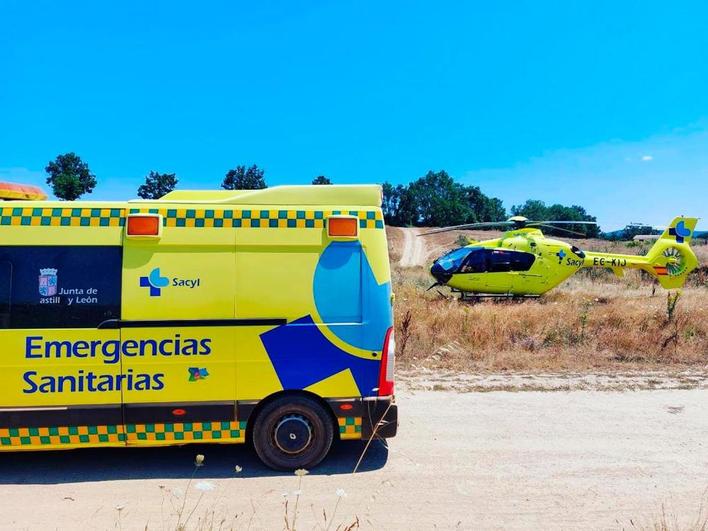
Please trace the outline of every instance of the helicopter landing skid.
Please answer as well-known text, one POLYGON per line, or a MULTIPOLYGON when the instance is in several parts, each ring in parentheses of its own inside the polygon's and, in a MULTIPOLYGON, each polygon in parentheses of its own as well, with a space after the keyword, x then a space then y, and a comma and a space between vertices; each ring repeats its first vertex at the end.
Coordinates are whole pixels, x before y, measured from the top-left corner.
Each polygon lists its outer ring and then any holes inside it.
POLYGON ((528 295, 506 294, 496 294, 474 293, 465 292, 455 289, 450 290, 455 293, 459 293, 459 297, 460 301, 472 303, 477 303, 485 300, 489 300, 501 302, 501 301, 522 302, 531 299, 538 299, 540 295, 528 295))

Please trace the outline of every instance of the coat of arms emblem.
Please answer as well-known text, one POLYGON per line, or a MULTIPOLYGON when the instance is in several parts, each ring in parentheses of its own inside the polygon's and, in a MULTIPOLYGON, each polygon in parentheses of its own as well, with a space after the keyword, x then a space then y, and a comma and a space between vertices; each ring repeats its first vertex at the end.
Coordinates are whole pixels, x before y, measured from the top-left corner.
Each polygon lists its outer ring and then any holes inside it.
POLYGON ((40 269, 39 283, 38 288, 40 296, 49 297, 57 294, 57 269, 51 268, 40 269))

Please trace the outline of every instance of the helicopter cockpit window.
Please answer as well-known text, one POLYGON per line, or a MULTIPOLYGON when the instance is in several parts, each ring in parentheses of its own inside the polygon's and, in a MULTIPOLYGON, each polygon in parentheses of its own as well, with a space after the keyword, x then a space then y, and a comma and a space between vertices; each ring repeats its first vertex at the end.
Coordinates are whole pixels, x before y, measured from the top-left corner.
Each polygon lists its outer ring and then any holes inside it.
POLYGON ((475 273, 521 271, 526 271, 530 269, 535 260, 535 256, 530 253, 515 251, 492 249, 476 248, 467 256, 459 270, 460 273, 475 273))
POLYGON ((515 252, 513 258, 512 262, 514 271, 528 271, 532 266, 535 261, 536 256, 530 253, 522 252, 515 252))
POLYGON ((488 250, 481 248, 475 248, 467 256, 459 271, 461 273, 482 273, 487 271, 487 260, 488 250))
POLYGON ((534 254, 517 251, 506 251, 494 250, 490 252, 488 263, 489 263, 489 272, 527 271, 531 268, 535 260, 534 254))
POLYGON ((454 250, 439 258, 436 263, 447 273, 452 273, 458 271, 465 258, 474 250, 480 250, 480 248, 468 247, 463 247, 454 250))
POLYGON ((476 247, 464 247, 453 250, 436 261, 436 267, 440 267, 442 271, 449 274, 456 273, 478 273, 495 272, 526 271, 530 269, 535 260, 535 255, 526 252, 476 247))
POLYGON ((507 251, 492 250, 488 256, 488 272, 507 272, 512 271, 512 263, 513 259, 511 255, 515 253, 507 251))

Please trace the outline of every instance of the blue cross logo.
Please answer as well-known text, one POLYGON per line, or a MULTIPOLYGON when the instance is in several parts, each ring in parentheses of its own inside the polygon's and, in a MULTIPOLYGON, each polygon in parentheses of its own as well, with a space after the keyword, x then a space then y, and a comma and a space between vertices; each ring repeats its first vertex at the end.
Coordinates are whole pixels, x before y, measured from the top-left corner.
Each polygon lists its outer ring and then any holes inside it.
POLYGON ((685 226, 685 222, 682 220, 677 223, 675 228, 671 226, 668 231, 670 235, 675 237, 677 243, 683 243, 685 238, 690 237, 691 233, 691 230, 685 226))
POLYGON ((155 268, 148 274, 150 275, 140 277, 140 287, 145 287, 149 288, 150 297, 161 296, 161 288, 167 287, 169 283, 169 279, 160 275, 160 268, 155 268))
POLYGON ((557 257, 558 255, 559 262, 557 263, 561 264, 563 260, 566 255, 566 254, 563 249, 560 249, 556 254, 557 257))

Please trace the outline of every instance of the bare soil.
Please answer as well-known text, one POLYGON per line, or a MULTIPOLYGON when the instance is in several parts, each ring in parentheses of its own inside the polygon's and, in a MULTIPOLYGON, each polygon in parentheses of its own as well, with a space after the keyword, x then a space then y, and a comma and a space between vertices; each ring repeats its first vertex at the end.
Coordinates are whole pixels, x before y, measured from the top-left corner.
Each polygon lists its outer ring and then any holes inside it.
MULTIPOLYGON (((411 381, 399 395, 401 422, 399 434, 387 447, 375 442, 357 474, 352 473, 363 444, 343 442, 325 463, 302 480, 296 529, 324 529, 323 508, 331 519, 339 488, 344 489, 332 527, 358 522, 362 529, 628 529, 654 526, 663 511, 684 530, 699 517, 701 501, 708 502, 708 415, 704 414, 708 396, 706 389, 617 392, 580 391, 511 393, 507 392, 468 393, 416 391, 417 383, 411 381)), ((187 490, 186 512, 190 512, 201 498, 187 527, 191 529, 284 529, 284 502, 292 518, 298 482, 296 476, 271 472, 257 462, 252 451, 244 447, 200 445, 177 448, 93 450, 53 453, 0 454, 0 529, 173 529, 197 452, 207 456, 187 490), (244 467, 240 474, 234 471, 235 464, 244 467), (211 527, 202 520, 215 519, 211 527)))
POLYGON ((424 236, 421 238, 419 229, 413 228, 401 228, 403 235, 403 246, 399 263, 400 267, 412 267, 421 266, 425 264, 427 260, 427 255, 424 236))

